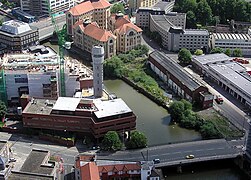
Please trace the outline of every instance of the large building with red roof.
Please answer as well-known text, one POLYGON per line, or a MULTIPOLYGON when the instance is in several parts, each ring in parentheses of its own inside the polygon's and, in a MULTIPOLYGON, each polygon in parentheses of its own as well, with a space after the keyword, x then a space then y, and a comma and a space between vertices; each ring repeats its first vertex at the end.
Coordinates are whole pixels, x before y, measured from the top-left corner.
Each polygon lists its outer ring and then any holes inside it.
POLYGON ((92 46, 95 45, 100 45, 104 47, 106 53, 105 57, 108 58, 114 55, 118 52, 124 53, 132 49, 141 44, 142 29, 135 25, 130 21, 129 17, 122 14, 121 13, 110 15, 110 5, 108 1, 104 0, 90 0, 82 3, 72 8, 66 13, 67 31, 68 35, 72 36, 73 41, 75 46, 84 51, 91 52, 92 46))

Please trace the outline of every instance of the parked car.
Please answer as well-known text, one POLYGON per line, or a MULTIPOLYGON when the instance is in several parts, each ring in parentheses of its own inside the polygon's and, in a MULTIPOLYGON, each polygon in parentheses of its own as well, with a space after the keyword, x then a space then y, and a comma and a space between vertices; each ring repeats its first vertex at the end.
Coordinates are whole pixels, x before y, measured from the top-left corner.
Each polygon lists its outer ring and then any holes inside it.
POLYGON ((220 95, 216 95, 216 97, 215 101, 219 104, 223 104, 223 99, 220 95))
POLYGON ((194 155, 190 154, 191 155, 187 155, 186 158, 187 159, 193 159, 194 157, 194 155))

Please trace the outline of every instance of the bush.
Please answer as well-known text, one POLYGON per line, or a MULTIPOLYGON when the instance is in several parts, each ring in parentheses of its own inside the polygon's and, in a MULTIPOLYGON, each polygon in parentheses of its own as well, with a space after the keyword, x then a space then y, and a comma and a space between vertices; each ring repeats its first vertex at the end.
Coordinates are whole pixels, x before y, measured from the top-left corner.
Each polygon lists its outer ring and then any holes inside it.
POLYGON ((103 141, 102 140, 103 149, 106 150, 115 150, 113 151, 120 150, 122 148, 122 144, 116 131, 108 131, 105 135, 103 141))
POLYGON ((147 139, 145 135, 141 132, 137 131, 133 131, 131 134, 130 140, 126 143, 126 146, 128 149, 143 148, 147 146, 147 139))

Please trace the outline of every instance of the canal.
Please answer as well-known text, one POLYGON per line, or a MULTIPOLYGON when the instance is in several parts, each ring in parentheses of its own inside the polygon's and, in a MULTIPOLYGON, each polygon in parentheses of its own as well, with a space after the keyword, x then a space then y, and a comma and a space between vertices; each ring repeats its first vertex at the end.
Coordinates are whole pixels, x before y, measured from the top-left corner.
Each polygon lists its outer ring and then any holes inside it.
MULTIPOLYGON (((148 146, 171 143, 189 141, 198 140, 202 138, 199 133, 192 130, 188 130, 175 125, 170 124, 170 116, 167 111, 163 108, 157 105, 141 94, 139 93, 130 86, 124 82, 120 80, 105 80, 104 83, 106 89, 111 93, 115 93, 118 97, 122 98, 133 111, 137 117, 137 130, 141 131, 145 133, 148 139, 148 146)), ((243 173, 237 167, 230 163, 226 164, 224 163, 219 166, 213 165, 206 166, 203 165, 199 167, 197 166, 193 166, 189 169, 184 169, 184 174, 176 174, 174 169, 171 174, 169 171, 171 170, 164 169, 164 174, 169 174, 167 179, 174 180, 237 180, 244 179, 243 173)), ((68 53, 65 54, 71 58, 77 59, 87 65, 90 65, 90 62, 85 61, 82 57, 73 53, 68 53)), ((51 47, 58 52, 58 45, 52 45, 48 42, 43 44, 51 47)))

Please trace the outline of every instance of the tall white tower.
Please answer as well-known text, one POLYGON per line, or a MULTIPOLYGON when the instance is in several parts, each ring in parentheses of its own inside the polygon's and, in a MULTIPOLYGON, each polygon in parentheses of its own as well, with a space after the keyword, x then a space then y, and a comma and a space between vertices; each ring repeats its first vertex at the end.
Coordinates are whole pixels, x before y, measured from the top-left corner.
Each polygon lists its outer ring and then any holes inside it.
POLYGON ((93 78, 94 96, 95 98, 99 98, 102 97, 103 87, 103 71, 104 53, 104 48, 100 46, 95 46, 92 48, 92 52, 93 70, 93 78))

